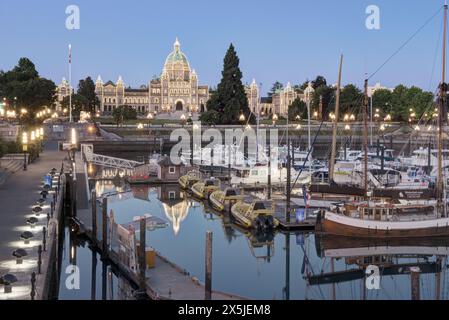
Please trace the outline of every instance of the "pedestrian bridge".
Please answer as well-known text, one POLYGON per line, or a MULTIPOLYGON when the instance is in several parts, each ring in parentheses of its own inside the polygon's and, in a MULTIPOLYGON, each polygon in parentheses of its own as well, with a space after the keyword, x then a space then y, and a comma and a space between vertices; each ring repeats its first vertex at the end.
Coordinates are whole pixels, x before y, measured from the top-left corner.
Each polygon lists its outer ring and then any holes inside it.
POLYGON ((133 171, 136 167, 144 164, 145 163, 135 161, 118 158, 96 154, 93 151, 93 144, 81 144, 81 151, 83 159, 87 162, 96 165, 109 168, 114 168, 129 171, 133 171))

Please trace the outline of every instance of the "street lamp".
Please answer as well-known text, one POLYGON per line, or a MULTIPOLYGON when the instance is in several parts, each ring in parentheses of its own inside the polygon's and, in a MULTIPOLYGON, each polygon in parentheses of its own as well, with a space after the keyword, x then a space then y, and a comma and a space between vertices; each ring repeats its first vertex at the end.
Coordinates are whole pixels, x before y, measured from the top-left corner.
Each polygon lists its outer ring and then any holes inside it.
POLYGON ((27 169, 27 160, 26 153, 28 150, 28 136, 26 132, 23 132, 22 135, 22 145, 23 149, 24 157, 23 171, 26 171, 27 169))
POLYGON ((148 127, 152 126, 151 125, 151 120, 153 120, 153 118, 154 118, 152 113, 150 111, 147 116, 148 122, 148 127))
POLYGON ((273 124, 273 126, 276 126, 276 123, 278 120, 279 119, 277 114, 274 114, 272 118, 273 124))
POLYGON ((182 126, 184 127, 184 126, 186 122, 186 117, 183 113, 180 118, 182 126))

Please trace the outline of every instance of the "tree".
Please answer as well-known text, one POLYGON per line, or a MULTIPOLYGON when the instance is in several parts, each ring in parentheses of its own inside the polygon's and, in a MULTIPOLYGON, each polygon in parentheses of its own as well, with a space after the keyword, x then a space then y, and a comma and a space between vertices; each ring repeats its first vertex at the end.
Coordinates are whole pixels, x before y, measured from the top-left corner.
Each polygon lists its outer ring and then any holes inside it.
MULTIPOLYGON (((77 94, 72 94, 72 115, 74 119, 79 119, 81 111, 86 111, 86 105, 88 105, 88 101, 83 95, 77 94)), ((66 96, 61 103, 61 107, 69 109, 70 105, 70 100, 69 96, 66 96)))
POLYGON ((320 102, 322 105, 322 116, 325 117, 331 112, 333 112, 335 107, 334 100, 335 93, 335 89, 332 87, 323 84, 318 87, 315 90, 312 101, 312 107, 315 111, 320 109, 320 102))
POLYGON ((250 109, 249 111, 248 102, 244 87, 242 83, 242 73, 239 67, 239 59, 233 45, 231 44, 225 56, 221 82, 218 84, 217 89, 212 95, 207 104, 207 110, 216 111, 220 114, 220 120, 218 124, 238 124, 240 115, 242 112, 247 119, 252 119, 250 109))
POLYGON ((128 120, 133 120, 137 119, 137 111, 133 108, 131 106, 123 105, 115 109, 114 109, 112 114, 115 122, 116 122, 117 126, 118 126, 128 120))
POLYGON ((312 81, 312 85, 315 90, 320 87, 323 86, 327 86, 327 79, 326 81, 325 77, 318 75, 314 81, 312 81))
POLYGON ((352 84, 348 84, 341 90, 340 99, 340 111, 343 115, 343 113, 357 113, 357 111, 361 110, 363 101, 362 100, 363 95, 361 91, 356 86, 352 84))
POLYGON ((55 91, 56 87, 53 81, 40 77, 32 61, 26 58, 21 58, 16 66, 12 70, 5 72, 0 72, 0 96, 6 98, 11 104, 14 103, 17 109, 26 108, 33 117, 38 109, 44 106, 52 106, 55 99, 55 91))
POLYGON ((207 125, 211 125, 219 123, 221 118, 220 113, 214 110, 210 110, 201 114, 200 119, 201 122, 207 125))
POLYGON ((100 102, 95 92, 95 84, 91 77, 87 77, 86 79, 82 80, 79 81, 78 89, 77 94, 82 96, 87 99, 86 100, 86 104, 84 107, 83 111, 91 112, 91 113, 95 112, 97 106, 99 106, 100 102))
POLYGON ((302 118, 306 118, 307 116, 307 106, 305 102, 298 98, 296 98, 289 107, 288 110, 288 116, 290 121, 295 121, 297 117, 298 116, 302 118))
POLYGON ((277 91, 282 90, 284 89, 283 84, 278 81, 276 81, 272 86, 272 87, 268 93, 268 97, 272 97, 277 91))
POLYGON ((393 95, 391 91, 387 89, 380 89, 375 91, 372 97, 372 102, 373 108, 374 110, 378 109, 384 114, 390 113, 393 106, 393 95))

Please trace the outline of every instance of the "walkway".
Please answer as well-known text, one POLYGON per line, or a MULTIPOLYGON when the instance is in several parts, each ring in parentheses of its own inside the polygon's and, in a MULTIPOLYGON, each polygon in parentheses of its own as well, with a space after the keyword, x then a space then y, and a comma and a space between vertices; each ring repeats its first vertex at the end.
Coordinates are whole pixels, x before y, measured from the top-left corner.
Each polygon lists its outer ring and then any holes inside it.
POLYGON ((1 206, 0 213, 0 275, 11 273, 15 275, 19 281, 13 285, 13 292, 10 294, 3 294, 3 285, 0 285, 0 300, 7 299, 30 299, 30 285, 31 273, 37 269, 37 249, 42 239, 42 227, 46 225, 46 216, 49 209, 46 207, 40 216, 39 222, 35 228, 31 229, 27 224, 27 218, 33 216, 32 211, 33 206, 40 197, 39 193, 42 189, 42 183, 44 175, 48 173, 53 167, 59 170, 66 153, 58 151, 57 143, 50 142, 46 144, 45 151, 33 164, 29 165, 27 171, 19 171, 8 179, 4 184, 0 186, 0 202, 1 206), (17 248, 23 248, 27 250, 29 256, 24 261, 22 265, 17 265, 12 254, 17 248), (24 241, 20 239, 20 234, 25 231, 31 231, 35 236, 28 245, 24 245, 24 241))

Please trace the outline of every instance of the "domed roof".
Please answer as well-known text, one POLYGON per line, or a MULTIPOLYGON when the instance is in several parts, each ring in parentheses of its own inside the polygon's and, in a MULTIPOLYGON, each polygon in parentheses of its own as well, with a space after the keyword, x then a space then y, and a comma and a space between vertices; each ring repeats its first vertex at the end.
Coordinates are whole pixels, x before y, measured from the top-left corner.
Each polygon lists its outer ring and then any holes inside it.
POLYGON ((181 52, 180 48, 180 44, 177 38, 176 39, 173 50, 167 57, 165 62, 164 69, 168 70, 175 69, 179 69, 190 70, 189 62, 188 62, 187 58, 184 53, 181 52))

